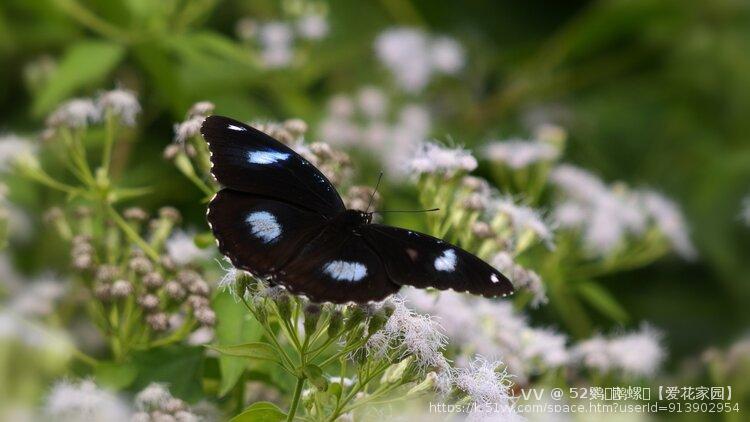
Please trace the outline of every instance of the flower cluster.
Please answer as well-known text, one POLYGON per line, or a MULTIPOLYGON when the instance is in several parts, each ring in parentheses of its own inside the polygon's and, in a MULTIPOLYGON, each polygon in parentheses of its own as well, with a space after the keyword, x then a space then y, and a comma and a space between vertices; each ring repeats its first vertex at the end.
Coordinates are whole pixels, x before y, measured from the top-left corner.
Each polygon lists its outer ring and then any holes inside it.
POLYGON ((337 94, 329 100, 326 116, 319 125, 318 133, 321 138, 335 145, 358 149, 363 148, 376 154, 384 163, 390 172, 400 175, 405 174, 400 158, 413 152, 428 136, 431 129, 431 117, 427 108, 419 103, 411 103, 400 106, 393 105, 387 95, 379 88, 372 86, 361 87, 354 95, 337 94))
MULTIPOLYGON (((71 262, 91 294, 101 303, 100 316, 95 320, 100 321, 100 328, 104 333, 126 329, 136 334, 139 329, 148 330, 153 334, 144 336, 146 344, 163 333, 177 334, 181 339, 191 332, 195 324, 211 328, 216 322, 215 312, 209 306, 210 287, 193 263, 209 256, 203 251, 198 249, 182 231, 173 232, 180 219, 179 212, 173 208, 162 208, 156 217, 151 219, 143 209, 135 208, 125 210, 123 219, 128 229, 148 240, 144 245, 131 245, 128 239, 117 236, 117 226, 105 228, 110 234, 102 239, 91 236, 95 223, 91 210, 85 207, 78 207, 74 212, 76 218, 68 218, 62 210, 55 208, 48 213, 47 220, 57 229, 60 236, 71 240, 71 262), (112 323, 112 312, 116 312, 121 321, 112 323), (193 246, 186 252, 186 247, 179 243, 189 243, 193 246), (165 251, 155 256, 155 251, 165 251), (127 328, 122 327, 122 323, 129 324, 127 328)), ((123 352, 138 345, 127 345, 119 344, 117 348, 123 352)))
POLYGON ((560 165, 551 172, 550 180, 562 194, 555 206, 554 217, 561 228, 578 230, 582 232, 581 239, 587 252, 595 256, 606 256, 626 248, 628 239, 637 238, 646 238, 649 230, 656 229, 666 241, 665 246, 670 247, 686 259, 695 258, 696 252, 689 238, 685 221, 678 207, 670 200, 657 192, 648 190, 632 190, 621 183, 609 186, 592 174, 582 169, 569 165, 560 165))
POLYGON ((67 101, 58 107, 46 120, 47 129, 42 136, 43 139, 51 138, 58 129, 80 129, 99 122, 108 115, 116 117, 123 126, 135 126, 136 118, 141 111, 141 107, 134 92, 126 89, 119 88, 109 91, 103 92, 96 98, 78 98, 67 101))
POLYGON ((206 418, 190 406, 183 400, 173 397, 166 385, 158 383, 152 383, 135 396, 134 403, 137 410, 130 418, 130 422, 159 422, 164 421, 187 422, 195 422, 212 420, 214 418, 206 418))
POLYGON ((260 61, 267 69, 273 69, 289 67, 293 64, 297 47, 294 42, 301 41, 305 43, 318 42, 326 37, 329 31, 329 26, 326 16, 325 10, 312 10, 315 8, 298 13, 296 19, 287 21, 277 20, 279 21, 258 22, 254 19, 248 17, 240 19, 237 23, 235 29, 238 38, 248 44, 255 44, 259 50, 260 61))
POLYGON ((465 59, 465 53, 461 44, 454 39, 446 36, 432 36, 419 29, 404 27, 398 27, 385 30, 377 36, 374 46, 377 57, 380 61, 392 74, 398 86, 411 93, 419 93, 429 84, 434 75, 442 74, 451 75, 456 74, 464 67, 465 59))

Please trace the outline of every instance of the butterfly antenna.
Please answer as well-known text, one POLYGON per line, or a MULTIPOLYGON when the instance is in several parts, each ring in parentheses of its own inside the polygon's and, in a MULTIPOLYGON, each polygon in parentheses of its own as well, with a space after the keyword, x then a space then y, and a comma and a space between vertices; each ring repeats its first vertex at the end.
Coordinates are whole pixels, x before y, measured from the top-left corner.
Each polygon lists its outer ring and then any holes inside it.
POLYGON ((438 211, 441 209, 439 208, 431 208, 433 209, 413 210, 388 210, 378 211, 378 213, 398 213, 398 212, 402 213, 406 213, 431 212, 438 211))
POLYGON ((365 212, 368 212, 376 194, 383 175, 383 174, 382 170, 379 174, 378 181, 377 179, 376 185, 371 195, 367 208, 365 212))

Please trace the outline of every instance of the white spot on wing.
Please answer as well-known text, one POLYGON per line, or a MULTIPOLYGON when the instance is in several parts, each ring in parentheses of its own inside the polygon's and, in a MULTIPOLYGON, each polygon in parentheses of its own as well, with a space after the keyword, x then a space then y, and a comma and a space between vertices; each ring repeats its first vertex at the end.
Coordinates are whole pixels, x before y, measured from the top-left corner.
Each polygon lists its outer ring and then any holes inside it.
POLYGON ((494 283, 498 283, 499 281, 498 277, 494 274, 492 274, 490 278, 491 282, 494 283))
POLYGON ((436 270, 450 272, 454 271, 457 261, 457 257, 453 249, 448 249, 443 252, 443 254, 435 259, 434 265, 436 270))
POLYGON ((357 262, 348 262, 339 260, 335 260, 324 265, 323 270, 326 273, 336 280, 345 281, 358 281, 364 278, 367 274, 367 269, 364 264, 357 262))
POLYGON ((275 151, 252 151, 248 153, 248 161, 253 164, 272 164, 281 161, 286 160, 291 154, 275 151))
POLYGON ((260 239, 265 243, 269 243, 275 240, 281 233, 281 227, 274 216, 270 213, 266 211, 257 211, 251 213, 246 217, 246 221, 251 227, 251 233, 256 237, 260 239))
POLYGON ((230 124, 227 128, 231 130, 240 131, 246 131, 246 129, 245 128, 230 124))

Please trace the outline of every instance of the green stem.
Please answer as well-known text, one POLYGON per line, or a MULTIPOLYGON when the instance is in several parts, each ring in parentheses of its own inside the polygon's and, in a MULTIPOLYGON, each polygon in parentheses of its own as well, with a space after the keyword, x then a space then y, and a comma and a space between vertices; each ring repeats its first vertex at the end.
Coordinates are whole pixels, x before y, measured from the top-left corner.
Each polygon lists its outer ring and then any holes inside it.
POLYGON ((107 109, 106 114, 106 130, 105 139, 102 156, 102 161, 101 166, 104 170, 104 174, 108 175, 111 159, 113 143, 114 143, 115 120, 113 115, 110 109, 107 109))
POLYGON ((131 241, 137 245, 155 262, 159 262, 159 254, 144 240, 132 228, 118 213, 110 204, 106 204, 106 209, 109 215, 112 219, 131 241))
POLYGON ((293 421, 299 402, 301 394, 302 389, 304 385, 305 378, 303 375, 302 377, 298 377, 292 401, 287 417, 287 422, 293 421))

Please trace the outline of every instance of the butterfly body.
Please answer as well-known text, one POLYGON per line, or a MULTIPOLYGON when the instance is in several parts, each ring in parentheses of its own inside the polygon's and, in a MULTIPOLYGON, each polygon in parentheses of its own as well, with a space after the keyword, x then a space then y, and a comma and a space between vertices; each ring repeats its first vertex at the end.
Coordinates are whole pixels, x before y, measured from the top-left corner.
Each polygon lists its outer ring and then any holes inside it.
POLYGON ((404 229, 372 223, 373 214, 365 211, 346 209, 332 184, 310 163, 291 149, 262 132, 235 120, 219 116, 209 116, 203 124, 202 131, 211 151, 212 173, 224 187, 209 203, 207 219, 215 235, 220 250, 236 267, 283 285, 293 293, 302 294, 317 302, 358 303, 380 300, 396 292, 404 285, 465 291, 490 297, 509 295, 514 289, 507 278, 477 257, 460 248, 428 235, 404 229))

